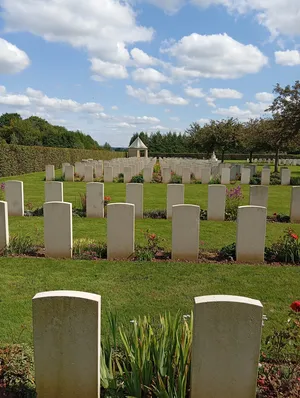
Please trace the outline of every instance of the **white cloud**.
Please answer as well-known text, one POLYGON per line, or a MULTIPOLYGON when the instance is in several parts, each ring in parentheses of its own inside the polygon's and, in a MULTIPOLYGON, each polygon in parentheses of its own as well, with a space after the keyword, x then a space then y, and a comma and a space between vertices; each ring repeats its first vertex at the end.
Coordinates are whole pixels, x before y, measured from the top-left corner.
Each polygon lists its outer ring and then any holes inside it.
POLYGON ((169 119, 173 121, 178 122, 180 121, 180 118, 178 117, 170 117, 169 119))
POLYGON ((275 58, 276 64, 278 64, 288 66, 293 66, 300 65, 300 52, 296 50, 287 50, 285 51, 279 51, 275 52, 275 58))
POLYGON ((1 0, 1 15, 4 20, 6 29, 10 31, 17 31, 28 32, 42 37, 46 40, 52 42, 62 42, 67 43, 76 48, 86 50, 92 59, 97 59, 110 64, 105 64, 100 67, 100 76, 118 78, 124 78, 126 71, 113 66, 118 64, 124 66, 130 61, 130 56, 126 46, 139 42, 146 42, 152 40, 154 29, 138 25, 135 12, 129 3, 118 0, 88 0, 84 1, 64 0, 55 1, 43 0, 36 1, 30 0, 1 0))
POLYGON ((185 1, 183 0, 146 0, 147 2, 156 6, 159 8, 163 9, 166 13, 170 14, 174 14, 175 13, 184 5, 185 1))
POLYGON ((222 116, 223 117, 231 117, 238 118, 242 121, 249 120, 247 119, 253 118, 257 118, 265 114, 265 110, 268 108, 269 104, 260 102, 256 103, 252 102, 246 102, 245 107, 247 109, 242 109, 236 106, 231 106, 228 108, 217 108, 216 110, 212 111, 213 114, 217 114, 222 116))
POLYGON ((139 88, 136 89, 129 85, 127 85, 126 88, 127 94, 138 99, 143 102, 150 104, 160 104, 183 105, 187 105, 188 101, 185 99, 176 95, 170 91, 165 89, 157 92, 154 92, 149 89, 146 90, 139 88))
POLYGON ((167 77, 155 69, 151 68, 144 69, 140 68, 138 68, 132 72, 132 78, 134 81, 138 81, 147 84, 158 84, 168 82, 169 80, 167 77))
POLYGON ((109 62, 105 62, 101 60, 96 58, 93 58, 89 61, 91 61, 91 69, 93 73, 96 73, 96 76, 91 76, 95 80, 101 80, 103 77, 106 78, 124 79, 128 77, 128 73, 126 69, 123 65, 118 64, 109 62), (97 79, 97 75, 99 75, 101 79, 97 79))
POLYGON ((158 131, 159 130, 171 130, 169 128, 161 125, 157 125, 153 127, 153 129, 158 131))
POLYGON ((26 53, 14 45, 5 40, 0 37, 0 74, 14 74, 20 72, 29 66, 30 62, 29 58, 26 53))
POLYGON ((255 97, 258 101, 267 103, 271 103, 273 101, 274 97, 275 96, 271 93, 263 92, 259 92, 261 93, 256 93, 255 97))
POLYGON ((139 124, 145 124, 149 123, 150 124, 154 123, 155 124, 160 122, 160 119, 159 119, 155 117, 144 116, 140 117, 130 116, 124 116, 124 119, 127 120, 131 121, 132 123, 139 124))
POLYGON ((0 86, 0 104, 10 106, 26 106, 30 105, 30 101, 28 97, 25 95, 19 94, 15 94, 7 93, 6 89, 4 86, 0 86))
POLYGON ((115 106, 115 105, 110 108, 113 110, 118 110, 118 106, 115 106))
POLYGON ((179 65, 179 69, 174 67, 173 74, 177 76, 231 79, 241 77, 247 74, 259 72, 269 61, 258 48, 251 44, 245 45, 235 40, 226 34, 204 35, 194 33, 189 36, 186 36, 174 44, 168 45, 161 49, 162 53, 167 53, 171 56, 175 57, 179 65))
POLYGON ((205 95, 202 90, 203 89, 199 88, 186 87, 185 90, 184 90, 187 95, 191 97, 200 98, 204 97, 205 95))
POLYGON ((230 89, 223 89, 213 88, 209 90, 212 97, 222 99, 241 99, 243 96, 243 94, 236 90, 230 89))
POLYGON ((164 112, 166 113, 170 113, 172 111, 169 109, 165 109, 164 112))
POLYGON ((139 48, 133 48, 130 53, 134 62, 139 66, 143 66, 154 65, 158 62, 157 61, 154 57, 150 56, 139 48))
POLYGON ((205 100, 206 101, 208 106, 215 108, 216 108, 215 99, 215 98, 210 97, 206 97, 205 100))
POLYGON ((201 125, 208 124, 210 121, 210 119, 206 118, 199 118, 201 119, 197 120, 197 124, 198 123, 201 125))
POLYGON ((280 34, 295 36, 300 34, 300 26, 299 22, 300 8, 300 4, 299 0, 192 0, 193 3, 202 7, 207 7, 213 5, 224 5, 231 13, 235 11, 242 14, 253 12, 258 22, 267 28, 273 36, 280 34))

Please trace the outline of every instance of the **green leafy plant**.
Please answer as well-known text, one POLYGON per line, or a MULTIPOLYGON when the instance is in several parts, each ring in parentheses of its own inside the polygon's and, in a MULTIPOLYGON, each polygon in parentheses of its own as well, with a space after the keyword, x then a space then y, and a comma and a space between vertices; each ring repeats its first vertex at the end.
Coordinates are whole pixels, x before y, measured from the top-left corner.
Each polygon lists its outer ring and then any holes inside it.
POLYGON ((4 182, 0 184, 0 200, 3 201, 5 200, 5 184, 4 182))
POLYGON ((176 174, 172 174, 171 177, 171 181, 169 181, 173 184, 181 184, 182 182, 182 177, 176 174))
POLYGON ((124 175, 125 174, 121 173, 118 175, 117 182, 120 183, 124 183, 124 175))
POLYGON ((270 185, 280 185, 281 183, 280 173, 274 173, 276 172, 272 173, 271 172, 270 179, 270 185))
POLYGON ((138 176, 133 176, 131 180, 131 183, 144 183, 144 179, 142 175, 136 175, 138 176))
POLYGON ((159 210, 155 210, 145 211, 143 215, 144 218, 159 219, 165 219, 167 218, 167 214, 166 210, 162 210, 158 209, 159 210))
POLYGON ((299 186, 300 184, 300 177, 291 177, 290 182, 291 185, 294 186, 299 186))
POLYGON ((81 193, 79 194, 80 200, 81 209, 85 214, 86 212, 87 197, 86 193, 81 193))
POLYGON ((219 184, 221 183, 221 179, 220 176, 215 176, 217 177, 212 177, 210 180, 210 184, 219 184))
POLYGON ((136 248, 135 253, 135 259, 138 261, 150 261, 155 258, 158 252, 163 252, 164 248, 160 246, 160 239, 156 234, 152 233, 151 234, 148 230, 144 232, 144 237, 146 241, 146 246, 142 246, 138 245, 136 248))
POLYGON ((4 249, 4 254, 7 255, 36 255, 38 251, 38 247, 33 243, 33 239, 28 235, 15 235, 10 238, 9 246, 4 249))
POLYGON ((285 231, 285 233, 277 242, 272 244, 269 248, 266 249, 265 257, 267 261, 273 261, 287 263, 300 264, 300 244, 298 235, 290 228, 285 231))
POLYGON ((73 247, 73 254, 75 258, 87 260, 94 260, 103 259, 107 258, 107 246, 106 244, 102 242, 98 242, 91 239, 81 238, 83 239, 79 239, 75 240, 73 247))
POLYGON ((227 260, 231 261, 236 260, 236 243, 232 243, 232 244, 224 246, 219 252, 219 258, 222 260, 227 260))

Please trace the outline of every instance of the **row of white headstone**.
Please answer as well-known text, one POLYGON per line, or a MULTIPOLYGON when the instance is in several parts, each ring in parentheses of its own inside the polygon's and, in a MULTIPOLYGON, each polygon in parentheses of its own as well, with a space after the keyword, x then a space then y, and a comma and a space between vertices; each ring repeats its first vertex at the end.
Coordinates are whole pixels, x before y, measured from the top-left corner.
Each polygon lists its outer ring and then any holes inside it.
MULTIPOLYGON (((255 263, 264 261, 264 253, 266 230, 266 222, 267 210, 265 206, 240 206, 238 210, 236 249, 237 262, 255 263)), ((60 258, 72 258, 73 252, 73 235, 72 204, 65 202, 45 202, 44 207, 44 235, 45 253, 47 257, 60 258)), ((135 246, 135 205, 131 203, 115 203, 107 205, 107 259, 112 260, 117 259, 122 260, 130 258, 134 254, 135 246)), ((172 206, 172 260, 181 260, 197 261, 199 253, 200 213, 200 206, 180 204, 172 206)), ((0 250, 9 246, 9 231, 7 202, 0 201, 0 250)))
MULTIPOLYGON (((240 172, 241 176, 241 185, 250 185, 251 176, 251 167, 242 167, 240 172)), ((286 168, 281 168, 280 173, 281 185, 290 185, 291 177, 291 173, 290 169, 286 168)), ((232 179, 232 173, 231 168, 222 168, 221 175, 221 184, 229 184, 232 179)), ((263 168, 261 174, 261 185, 270 185, 271 170, 268 168, 263 168)))
MULTIPOLYGON (((300 165, 300 159, 284 159, 280 158, 278 162, 280 166, 281 165, 291 165, 296 166, 300 165)), ((267 158, 269 159, 263 158, 254 158, 253 161, 255 163, 262 163, 275 164, 275 159, 267 158)), ((250 162, 250 160, 248 157, 247 162, 250 162)))
MULTIPOLYGON (((114 178, 118 178, 120 173, 124 175, 124 182, 130 182, 133 176, 139 175, 145 168, 153 170, 153 166, 155 163, 155 159, 149 158, 135 158, 118 158, 110 161, 94 160, 88 160, 80 162, 76 162, 74 166, 67 163, 62 163, 62 171, 65 181, 69 181, 73 182, 76 174, 80 178, 82 178, 86 182, 93 182, 94 178, 100 178, 104 177, 104 182, 113 182, 114 178)), ((54 165, 46 165, 45 169, 46 173, 46 181, 51 181, 55 180, 55 170, 54 165)), ((149 183, 152 179, 152 172, 151 175, 151 179, 149 183)))
MULTIPOLYGON (((101 380, 100 370, 101 342, 101 295, 74 291, 49 291, 36 294, 32 299, 35 376, 37 396, 43 398, 65 397, 80 398, 100 398, 101 380)), ((212 295, 194 298, 191 370, 191 398, 255 398, 256 390, 262 330, 263 307, 260 301, 240 296, 212 295)))
MULTIPOLYGON (((86 214, 88 218, 104 218, 104 183, 91 182, 86 184, 86 214)), ((226 186, 215 184, 208 186, 208 220, 221 221, 225 220, 226 190, 226 186)), ((7 181, 5 184, 6 201, 8 206, 8 216, 24 216, 24 201, 23 182, 19 181, 7 181)), ((131 203, 135 205, 135 218, 143 218, 144 206, 144 188, 143 184, 137 183, 128 183, 126 186, 126 203, 131 203)), ((185 191, 184 184, 167 184, 167 219, 172 218, 172 206, 185 203, 184 192, 185 191)), ((268 207, 268 186, 264 185, 256 185, 250 186, 249 205, 268 207)), ((63 186, 63 182, 50 181, 52 182, 45 182, 45 202, 50 202, 55 201, 60 202, 64 202, 63 186)), ((300 223, 300 187, 296 186, 291 188, 290 214, 291 222, 296 223, 300 223)))

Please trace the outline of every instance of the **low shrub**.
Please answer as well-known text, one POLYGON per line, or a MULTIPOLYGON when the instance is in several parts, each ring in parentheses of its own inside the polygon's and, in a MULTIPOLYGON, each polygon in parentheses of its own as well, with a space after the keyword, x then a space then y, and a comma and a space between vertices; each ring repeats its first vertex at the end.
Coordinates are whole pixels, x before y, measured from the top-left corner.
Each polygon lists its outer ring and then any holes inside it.
POLYGON ((169 181, 173 184, 181 184, 182 182, 182 177, 176 174, 172 174, 171 177, 171 181, 169 181))
POLYGON ((232 261, 236 260, 236 243, 232 243, 232 244, 224 246, 219 252, 219 256, 220 260, 225 260, 232 261))
POLYGON ((221 179, 220 176, 214 176, 216 177, 212 177, 209 183, 212 184, 219 184, 221 183, 221 179))
POLYGON ((291 177, 290 181, 290 185, 295 186, 299 186, 300 184, 300 177, 291 177))
POLYGON ((200 210, 200 220, 207 220, 207 210, 201 209, 200 210))
POLYGON ((106 243, 101 242, 97 242, 91 239, 81 238, 83 239, 79 239, 75 240, 73 247, 73 254, 74 258, 86 260, 91 260, 106 259, 107 257, 107 247, 106 243))
POLYGON ((38 247, 33 243, 33 239, 28 235, 17 235, 10 237, 9 246, 4 249, 4 254, 7 255, 28 255, 32 256, 36 255, 38 251, 38 247))
POLYGON ((300 264, 300 244, 298 236, 292 229, 288 228, 285 233, 277 242, 273 243, 270 247, 266 248, 265 255, 265 260, 271 262, 280 262, 285 263, 300 264))
POLYGON ((133 176, 131 180, 131 183, 144 183, 144 179, 142 175, 136 175, 138 176, 133 176))
POLYGON ((120 183, 124 183, 124 175, 125 174, 121 173, 118 175, 117 182, 120 183))
POLYGON ((250 185, 261 185, 261 179, 260 177, 256 177, 252 176, 254 177, 250 178, 250 185))
POLYGON ((167 218, 167 214, 166 210, 162 210, 158 209, 158 210, 145 211, 143 215, 145 217, 143 218, 160 219, 165 219, 167 218))
POLYGON ((270 179, 270 185, 281 185, 281 182, 280 173, 277 173, 273 172, 272 174, 271 172, 270 179))
POLYGON ((36 397, 34 378, 33 353, 31 349, 27 347, 18 345, 8 345, 0 348, 0 397, 18 397, 31 398, 36 397))
POLYGON ((141 245, 136 246, 135 251, 134 259, 137 261, 150 261, 156 257, 159 253, 159 258, 165 258, 164 252, 164 248, 160 245, 160 241, 163 241, 156 234, 152 233, 148 230, 144 232, 144 237, 146 241, 146 246, 139 246, 141 245))
POLYGON ((278 222, 283 223, 289 223, 290 221, 290 216, 284 214, 278 213, 273 213, 273 215, 272 216, 268 216, 268 221, 278 222))
POLYGON ((162 183, 162 177, 160 173, 153 173, 151 183, 162 183))

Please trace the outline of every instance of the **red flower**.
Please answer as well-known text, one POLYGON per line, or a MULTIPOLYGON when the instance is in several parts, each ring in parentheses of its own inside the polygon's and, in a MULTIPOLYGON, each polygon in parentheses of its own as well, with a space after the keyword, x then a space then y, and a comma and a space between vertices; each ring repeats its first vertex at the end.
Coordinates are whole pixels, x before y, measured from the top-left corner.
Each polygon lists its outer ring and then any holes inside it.
POLYGON ((277 216, 277 213, 273 213, 273 216, 277 216))
POLYGON ((262 386, 265 384, 265 379, 263 378, 259 378, 258 380, 258 384, 262 386))
POLYGON ((298 240, 298 235, 294 234, 296 233, 291 233, 290 235, 293 239, 298 240))
POLYGON ((156 237, 156 235, 154 234, 150 234, 149 237, 149 239, 154 240, 156 237))
POLYGON ((291 309, 296 312, 300 312, 300 301, 294 301, 290 306, 291 309))
POLYGON ((105 195, 104 200, 108 202, 111 201, 111 197, 110 196, 106 196, 105 195))

